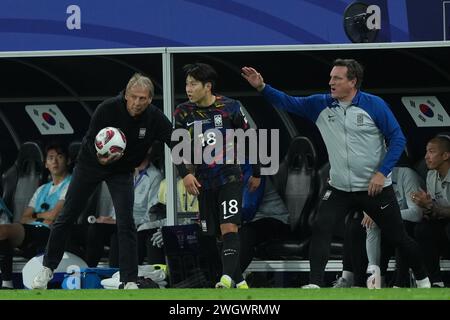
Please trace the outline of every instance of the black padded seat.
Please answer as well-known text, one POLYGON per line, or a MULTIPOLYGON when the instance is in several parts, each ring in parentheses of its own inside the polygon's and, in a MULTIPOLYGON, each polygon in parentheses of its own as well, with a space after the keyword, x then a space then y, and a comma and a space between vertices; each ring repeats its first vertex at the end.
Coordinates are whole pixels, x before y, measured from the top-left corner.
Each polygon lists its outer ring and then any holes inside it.
POLYGON ((20 221, 21 216, 24 210, 28 205, 30 199, 43 180, 44 166, 44 156, 41 148, 36 142, 24 142, 19 150, 17 158, 13 165, 3 174, 2 179, 3 199, 14 215, 13 221, 16 222, 20 221))
POLYGON ((83 144, 79 141, 74 141, 70 143, 68 147, 68 155, 70 162, 69 167, 69 171, 72 172, 77 158, 79 152, 81 148, 81 144, 83 144))
POLYGON ((284 240, 271 240, 264 243, 256 248, 256 257, 266 259, 281 259, 304 258, 308 255, 307 249, 309 244, 310 228, 308 221, 309 216, 315 207, 317 199, 318 184, 317 177, 317 156, 315 148, 309 138, 302 136, 297 136, 291 142, 285 159, 281 162, 279 170, 275 175, 270 177, 277 191, 284 201, 289 213, 289 223, 291 227, 291 234, 284 240))

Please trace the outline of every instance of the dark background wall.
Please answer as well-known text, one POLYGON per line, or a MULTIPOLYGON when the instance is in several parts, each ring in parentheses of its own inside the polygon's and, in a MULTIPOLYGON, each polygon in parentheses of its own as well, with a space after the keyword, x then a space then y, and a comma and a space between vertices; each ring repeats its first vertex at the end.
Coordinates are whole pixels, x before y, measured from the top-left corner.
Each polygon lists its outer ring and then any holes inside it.
MULTIPOLYGON (((449 114, 450 110, 450 48, 446 47, 432 48, 291 51, 230 53, 182 53, 173 55, 173 70, 175 103, 185 100, 183 64, 199 61, 209 63, 217 69, 220 79, 217 87, 219 93, 241 100, 260 128, 280 128, 280 157, 284 156, 291 137, 280 115, 265 102, 240 76, 241 66, 253 66, 261 72, 268 83, 293 95, 307 95, 318 92, 327 92, 331 63, 336 58, 355 58, 365 66, 364 91, 379 95, 385 99, 398 119, 408 140, 408 146, 413 162, 423 158, 426 142, 439 131, 450 131, 449 127, 417 127, 401 101, 401 96, 427 95, 436 96, 449 114)), ((0 173, 11 165, 17 155, 17 142, 38 141, 43 145, 49 140, 56 138, 68 143, 82 138, 87 128, 91 113, 101 101, 123 90, 128 80, 135 71, 149 75, 154 80, 156 87, 154 104, 162 108, 162 60, 160 54, 126 54, 122 55, 15 58, 0 58, 0 69, 2 73, 2 84, 0 88, 0 133, 1 137, 0 154, 2 160, 0 173), (28 104, 57 104, 75 130, 73 134, 56 136, 42 136, 24 109, 28 104)), ((294 115, 287 115, 299 134, 309 136, 317 146, 321 164, 327 161, 326 151, 317 129, 314 125, 294 115)))

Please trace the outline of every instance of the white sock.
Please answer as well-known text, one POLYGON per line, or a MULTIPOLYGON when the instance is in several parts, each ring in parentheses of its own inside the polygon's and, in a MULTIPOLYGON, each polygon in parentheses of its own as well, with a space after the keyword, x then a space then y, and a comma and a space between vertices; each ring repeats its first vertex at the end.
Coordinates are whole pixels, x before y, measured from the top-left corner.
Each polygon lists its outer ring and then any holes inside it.
POLYGON ((2 281, 2 287, 13 288, 13 284, 12 280, 6 280, 2 281))
POLYGON ((348 281, 349 283, 353 284, 354 280, 354 276, 353 272, 349 271, 345 271, 345 269, 342 273, 342 277, 348 281))
POLYGON ((416 280, 417 288, 430 288, 431 286, 431 284, 428 277, 425 278, 420 280, 416 280))
POLYGON ((445 287, 444 283, 441 281, 439 282, 433 282, 433 284, 431 285, 437 286, 443 288, 445 287))

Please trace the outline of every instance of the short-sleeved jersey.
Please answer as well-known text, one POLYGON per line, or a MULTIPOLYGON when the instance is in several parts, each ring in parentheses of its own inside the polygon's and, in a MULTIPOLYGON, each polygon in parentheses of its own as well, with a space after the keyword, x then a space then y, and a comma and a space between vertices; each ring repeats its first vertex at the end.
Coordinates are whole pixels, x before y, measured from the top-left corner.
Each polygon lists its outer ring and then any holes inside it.
POLYGON ((191 140, 191 159, 186 159, 195 165, 195 175, 204 189, 209 189, 218 187, 225 184, 237 181, 242 181, 242 173, 236 157, 238 153, 230 151, 232 149, 236 150, 234 135, 227 134, 227 129, 239 129, 248 130, 249 126, 241 107, 241 102, 224 96, 216 96, 215 102, 211 105, 207 107, 199 107, 193 103, 187 102, 178 105, 174 113, 175 129, 183 128, 188 130, 191 140), (210 155, 210 160, 203 158, 206 149, 206 154, 210 155), (217 143, 222 143, 222 147, 216 152, 216 146, 218 149, 217 143))
POLYGON ((429 170, 427 174, 426 183, 427 187, 427 191, 431 196, 431 197, 439 206, 443 206, 445 207, 450 205, 450 170, 445 177, 440 177, 440 176, 437 170, 429 170))

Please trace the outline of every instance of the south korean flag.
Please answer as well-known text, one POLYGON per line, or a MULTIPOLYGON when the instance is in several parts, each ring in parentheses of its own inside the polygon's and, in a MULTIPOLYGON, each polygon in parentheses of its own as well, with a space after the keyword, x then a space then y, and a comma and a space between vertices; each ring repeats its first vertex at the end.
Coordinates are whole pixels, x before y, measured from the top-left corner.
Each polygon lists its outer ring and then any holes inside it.
POLYGON ((74 131, 70 124, 61 111, 58 106, 53 104, 54 105, 29 105, 25 106, 26 111, 31 118, 38 129, 42 135, 59 134, 73 134, 74 131))
POLYGON ((417 127, 439 127, 450 126, 450 118, 447 112, 440 102, 436 96, 406 96, 401 99, 403 104, 406 108, 416 123, 417 127))

